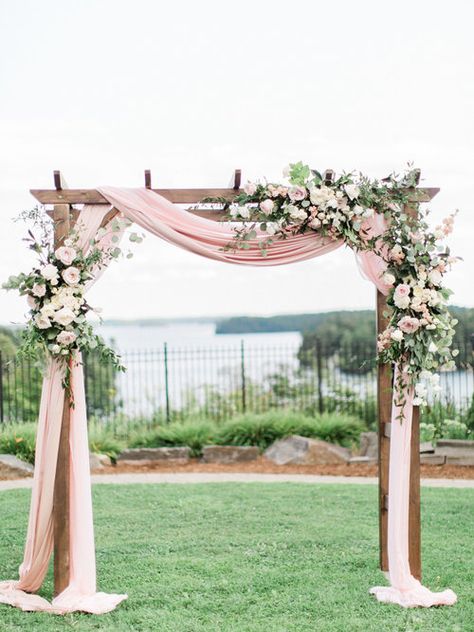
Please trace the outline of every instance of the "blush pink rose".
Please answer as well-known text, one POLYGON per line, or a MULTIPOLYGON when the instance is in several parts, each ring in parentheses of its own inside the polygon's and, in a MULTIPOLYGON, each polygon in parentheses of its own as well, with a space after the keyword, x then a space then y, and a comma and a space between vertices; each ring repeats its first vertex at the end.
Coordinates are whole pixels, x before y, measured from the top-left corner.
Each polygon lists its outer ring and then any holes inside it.
POLYGON ((56 339, 56 340, 58 344, 66 346, 71 344, 75 341, 77 336, 74 332, 67 331, 63 331, 61 332, 60 332, 56 339))
POLYGON ((55 254, 56 258, 60 260, 64 265, 70 266, 77 255, 77 253, 75 249, 71 247, 67 246, 62 246, 55 250, 55 254))
POLYGON ((260 207, 263 213, 267 215, 271 214, 274 208, 274 203, 271 199, 267 199, 260 203, 260 207))
POLYGON ((78 284, 80 280, 80 271, 75 267, 70 267, 66 268, 62 273, 62 276, 64 280, 68 285, 73 286, 78 284))
POLYGON ((400 298, 402 298, 410 295, 410 286, 406 284, 398 284, 395 290, 395 297, 400 298))
POLYGON ((45 295, 46 293, 46 289, 45 285, 36 283, 38 284, 34 284, 33 288, 32 289, 32 293, 37 297, 41 297, 45 295))
POLYGON ((293 201, 300 201, 306 198, 307 194, 307 192, 305 188, 300 186, 292 186, 288 191, 288 197, 293 201))
POLYGON ((416 318, 408 316, 404 316, 398 323, 398 327, 405 333, 409 334, 413 333, 419 329, 420 325, 420 321, 416 318))
POLYGON ((247 182, 244 186, 244 192, 248 195, 254 195, 257 189, 257 185, 256 184, 251 182, 247 182))

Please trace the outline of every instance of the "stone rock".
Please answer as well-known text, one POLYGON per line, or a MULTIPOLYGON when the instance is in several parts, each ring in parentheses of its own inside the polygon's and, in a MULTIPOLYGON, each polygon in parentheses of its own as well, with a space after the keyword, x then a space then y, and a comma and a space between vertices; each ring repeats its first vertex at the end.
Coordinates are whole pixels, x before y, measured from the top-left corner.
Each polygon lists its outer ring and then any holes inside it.
POLYGON ((212 445, 203 447, 202 461, 209 463, 221 463, 221 464, 252 461, 257 459, 259 455, 259 451, 258 447, 252 446, 224 446, 212 445))
POLYGON ((421 454, 420 457, 420 464, 423 465, 442 465, 446 462, 446 457, 444 456, 433 454, 435 453, 431 454, 427 453, 429 454, 421 454))
POLYGON ((469 456, 461 457, 463 456, 458 457, 454 456, 446 456, 446 464, 450 465, 467 466, 474 466, 474 456, 469 456))
POLYGON ((160 448, 142 448, 126 449, 117 457, 117 461, 122 463, 129 462, 143 464, 151 462, 155 463, 160 462, 185 463, 189 461, 191 451, 189 447, 162 447, 160 448))
POLYGON ((470 440, 458 440, 444 439, 439 441, 438 439, 435 450, 435 454, 448 457, 463 458, 474 458, 474 441, 470 440))
POLYGON ((0 479, 12 479, 32 476, 34 472, 34 468, 31 464, 21 460, 14 455, 8 454, 0 454, 0 479))
POLYGON ((435 449, 431 441, 426 441, 428 442, 424 442, 420 443, 420 448, 419 450, 420 454, 430 454, 435 452, 435 449))
POLYGON ((93 470, 101 469, 104 467, 112 465, 111 459, 108 455, 95 453, 90 453, 89 457, 90 459, 90 469, 93 470))
POLYGON ((374 459, 378 459, 378 434, 375 432, 363 432, 360 436, 360 456, 366 456, 374 459))
POLYGON ((347 463, 351 457, 351 452, 347 449, 324 441, 312 439, 295 435, 276 441, 264 453, 265 457, 271 461, 279 465, 290 464, 318 464, 323 465, 347 463))

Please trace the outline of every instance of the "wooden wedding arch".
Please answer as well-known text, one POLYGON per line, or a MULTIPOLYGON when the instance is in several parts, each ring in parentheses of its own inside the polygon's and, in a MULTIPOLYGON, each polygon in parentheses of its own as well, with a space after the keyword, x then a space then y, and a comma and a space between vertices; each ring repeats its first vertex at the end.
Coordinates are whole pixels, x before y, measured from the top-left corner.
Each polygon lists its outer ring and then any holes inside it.
MULTIPOLYGON (((56 470, 53 510, 54 518, 54 590, 56 595, 62 592, 69 584, 69 533, 70 529, 69 504, 69 447, 70 413, 69 402, 65 400, 56 470)), ((387 364, 380 364, 377 372, 378 440, 379 449, 378 464, 379 549, 380 569, 388 571, 387 545, 389 461, 392 396, 392 367, 387 364)), ((53 218, 55 247, 59 246, 67 237, 79 214, 73 205, 92 204, 110 204, 99 191, 92 189, 67 189, 60 172, 54 171, 54 190, 33 189, 29 192, 43 205, 53 207, 46 212, 53 218)), ((411 574, 421 580, 421 562, 419 420, 419 408, 414 406, 412 423, 409 506, 409 558, 411 574)), ((231 199, 240 191, 241 171, 236 169, 231 185, 227 188, 152 189, 174 204, 195 205, 205 198, 217 197, 231 199)), ((417 216, 419 203, 429 201, 439 192, 439 188, 421 188, 417 186, 407 190, 406 215, 417 216)), ((376 323, 377 335, 386 328, 388 319, 385 315, 389 309, 384 294, 376 290, 376 323)), ((222 220, 222 211, 216 209, 191 207, 188 212, 217 221, 222 220)), ((145 169, 145 187, 152 190, 151 173, 145 169)), ((334 177, 333 170, 325 170, 324 179, 329 185, 334 177)), ((103 220, 104 226, 117 212, 113 208, 103 220)), ((417 184, 420 176, 418 171, 417 184)))

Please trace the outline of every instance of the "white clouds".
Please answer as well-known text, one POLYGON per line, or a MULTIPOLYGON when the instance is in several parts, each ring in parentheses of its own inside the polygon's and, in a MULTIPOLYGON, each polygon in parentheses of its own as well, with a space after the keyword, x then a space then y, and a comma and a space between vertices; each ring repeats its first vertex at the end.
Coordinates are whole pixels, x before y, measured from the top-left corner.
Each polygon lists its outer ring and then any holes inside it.
MULTIPOLYGON (((33 203, 27 189, 50 186, 52 169, 61 168, 71 186, 142 185, 143 168, 151 168, 154 183, 164 186, 226 185, 234 168, 242 167, 244 178, 262 176, 277 178, 287 161, 302 159, 319 168, 360 169, 372 175, 383 175, 412 159, 421 167, 429 185, 443 188, 432 204, 434 221, 454 208, 462 208, 452 241, 453 251, 466 259, 452 274, 450 281, 456 292, 454 301, 472 305, 471 281, 474 258, 471 245, 474 222, 472 176, 474 133, 472 72, 474 52, 471 40, 472 3, 398 2, 396 12, 374 0, 347 2, 241 2, 237 13, 231 4, 208 0, 170 3, 110 0, 65 3, 58 0, 28 1, 0 7, 0 24, 5 24, 0 41, 0 115, 0 276, 28 267, 28 255, 22 250, 19 229, 7 219, 33 203)), ((178 250, 149 236, 137 251, 136 258, 110 269, 90 297, 103 306, 105 316, 150 316, 211 313, 274 312, 370 306, 374 289, 358 276, 351 254, 339 251, 325 258, 285 268, 258 270, 220 264, 178 250)), ((24 302, 1 293, 0 321, 18 318, 24 312, 24 302)))

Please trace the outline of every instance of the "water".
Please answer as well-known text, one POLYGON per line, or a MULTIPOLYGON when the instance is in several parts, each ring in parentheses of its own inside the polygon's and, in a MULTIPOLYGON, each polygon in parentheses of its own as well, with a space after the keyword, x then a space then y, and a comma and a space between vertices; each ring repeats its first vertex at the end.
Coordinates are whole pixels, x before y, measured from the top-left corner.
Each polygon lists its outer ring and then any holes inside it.
POLYGON ((207 348, 212 347, 220 348, 229 347, 238 347, 243 340, 246 346, 265 347, 286 346, 298 348, 302 338, 299 332, 252 333, 242 334, 216 334, 216 323, 191 323, 173 324, 158 326, 141 326, 133 325, 127 326, 103 325, 97 326, 97 332, 109 342, 112 338, 120 352, 124 352, 148 349, 160 349, 166 341, 170 348, 177 347, 203 347, 207 348))

